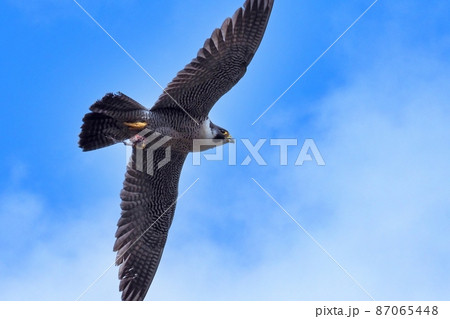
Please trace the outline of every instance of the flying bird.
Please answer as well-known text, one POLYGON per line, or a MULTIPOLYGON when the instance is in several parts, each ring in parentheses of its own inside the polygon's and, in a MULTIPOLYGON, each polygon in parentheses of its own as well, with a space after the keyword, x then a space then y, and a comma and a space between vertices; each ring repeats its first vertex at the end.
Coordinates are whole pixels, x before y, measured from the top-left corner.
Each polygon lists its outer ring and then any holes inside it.
POLYGON ((79 145, 83 151, 90 151, 122 142, 131 144, 133 151, 127 167, 123 188, 120 195, 122 212, 118 224, 114 249, 117 253, 116 262, 119 267, 119 289, 122 293, 122 300, 143 300, 152 282, 159 264, 173 218, 178 194, 178 183, 183 164, 189 152, 199 151, 233 141, 229 131, 213 123, 209 118, 209 113, 215 103, 243 77, 262 40, 272 9, 274 0, 246 0, 243 6, 237 10, 231 18, 227 18, 220 28, 214 30, 211 37, 207 39, 195 58, 172 80, 152 108, 148 109, 122 93, 107 94, 90 107, 90 112, 84 116, 80 134, 79 145), (195 149, 193 145, 195 140, 212 141, 200 149, 195 149))

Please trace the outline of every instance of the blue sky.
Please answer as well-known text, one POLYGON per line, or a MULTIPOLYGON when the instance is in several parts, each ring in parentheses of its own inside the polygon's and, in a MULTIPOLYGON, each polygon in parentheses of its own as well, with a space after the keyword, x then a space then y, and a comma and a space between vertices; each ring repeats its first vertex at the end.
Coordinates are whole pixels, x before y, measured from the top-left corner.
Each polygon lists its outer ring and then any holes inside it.
MULTIPOLYGON (((153 300, 368 300, 367 296, 250 178, 254 178, 377 300, 449 300, 450 239, 447 232, 450 221, 450 137, 449 84, 450 26, 447 21, 450 3, 443 1, 379 1, 256 125, 252 123, 373 1, 277 0, 263 43, 241 82, 217 103, 210 116, 214 122, 228 129, 237 139, 281 138, 314 139, 327 165, 322 167, 308 161, 302 166, 292 165, 301 148, 292 148, 289 166, 278 165, 278 149, 265 145, 261 152, 269 165, 228 166, 227 161, 204 162, 194 167, 190 156, 184 167, 180 184, 181 193, 199 177, 199 181, 179 202, 163 258, 147 298, 153 300)), ((126 166, 126 148, 120 145, 84 154, 77 146, 80 123, 89 106, 108 92, 122 91, 150 108, 162 90, 70 0, 18 1, 2 0, 0 78, 2 101, 0 124, 5 142, 0 151, 0 250, 0 300, 74 300, 115 260, 112 248, 119 213, 119 195, 126 166)), ((146 1, 78 1, 164 86, 192 59, 211 31, 242 4, 243 0, 213 1, 188 0, 146 1)), ((113 267, 84 295, 83 300, 119 300, 117 268, 113 267)), ((238 143, 238 163, 248 155, 243 146, 238 143)))

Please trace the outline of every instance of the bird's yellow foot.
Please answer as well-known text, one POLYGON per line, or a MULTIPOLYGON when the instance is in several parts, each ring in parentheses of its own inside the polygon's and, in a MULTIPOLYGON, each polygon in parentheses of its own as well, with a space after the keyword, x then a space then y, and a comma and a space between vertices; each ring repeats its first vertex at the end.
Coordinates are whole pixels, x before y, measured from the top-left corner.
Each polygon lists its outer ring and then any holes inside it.
POLYGON ((142 130, 147 127, 148 124, 145 122, 124 122, 124 125, 128 126, 130 129, 135 130, 142 130))

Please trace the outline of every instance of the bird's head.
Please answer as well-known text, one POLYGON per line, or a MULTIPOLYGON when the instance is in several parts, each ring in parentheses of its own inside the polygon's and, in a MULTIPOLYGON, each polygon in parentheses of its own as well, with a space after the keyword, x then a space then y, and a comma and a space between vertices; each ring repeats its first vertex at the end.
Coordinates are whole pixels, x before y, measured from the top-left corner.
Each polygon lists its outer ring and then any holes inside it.
POLYGON ((213 136, 213 140, 217 140, 223 143, 223 144, 230 143, 235 143, 235 141, 227 130, 218 126, 214 124, 213 125, 211 128, 212 133, 214 137, 213 136))

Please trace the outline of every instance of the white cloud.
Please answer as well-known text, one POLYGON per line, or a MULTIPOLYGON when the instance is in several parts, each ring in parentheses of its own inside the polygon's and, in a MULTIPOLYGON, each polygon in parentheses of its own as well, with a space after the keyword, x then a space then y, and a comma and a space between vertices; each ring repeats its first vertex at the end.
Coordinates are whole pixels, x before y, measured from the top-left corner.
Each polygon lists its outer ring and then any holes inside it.
MULTIPOLYGON (((69 220, 50 220, 50 216, 58 216, 40 195, 16 190, 15 191, 1 194, 0 216, 2 253, 2 260, 0 264, 1 273, 9 275, 1 277, 0 281, 3 289, 0 293, 0 300, 73 300, 115 259, 112 250, 112 241, 117 215, 112 214, 118 211, 118 200, 108 201, 101 201, 92 207, 79 207, 69 220)), ((109 282, 115 284, 114 280, 106 280, 98 285, 90 298, 95 298, 109 282)), ((113 271, 107 274, 106 278, 115 278, 117 274, 113 271)), ((108 291, 115 291, 117 287, 109 287, 108 291)), ((114 298, 114 294, 110 294, 110 298, 114 298)))

